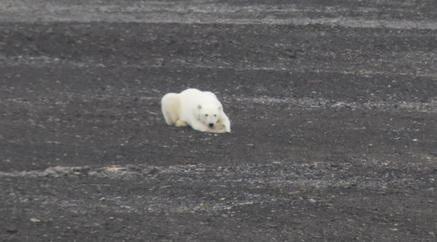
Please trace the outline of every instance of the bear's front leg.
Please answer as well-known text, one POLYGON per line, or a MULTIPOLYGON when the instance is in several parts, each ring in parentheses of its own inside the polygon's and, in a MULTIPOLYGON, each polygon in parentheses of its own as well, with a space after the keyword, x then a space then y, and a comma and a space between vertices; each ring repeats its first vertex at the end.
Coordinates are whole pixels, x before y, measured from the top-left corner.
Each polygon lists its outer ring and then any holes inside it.
POLYGON ((222 125, 224 129, 225 132, 229 132, 229 133, 231 132, 230 121, 226 114, 222 113, 224 114, 219 118, 218 123, 222 125))
POLYGON ((226 133, 226 132, 230 133, 230 122, 228 118, 224 113, 219 119, 214 127, 215 128, 212 128, 208 129, 208 132, 215 133, 226 133))
POLYGON ((223 133, 227 132, 225 126, 222 124, 217 123, 215 127, 211 129, 208 129, 208 132, 213 133, 223 133))
POLYGON ((208 131, 208 130, 207 126, 200 122, 201 121, 196 120, 192 120, 190 123, 191 128, 192 128, 199 131, 204 132, 208 131))

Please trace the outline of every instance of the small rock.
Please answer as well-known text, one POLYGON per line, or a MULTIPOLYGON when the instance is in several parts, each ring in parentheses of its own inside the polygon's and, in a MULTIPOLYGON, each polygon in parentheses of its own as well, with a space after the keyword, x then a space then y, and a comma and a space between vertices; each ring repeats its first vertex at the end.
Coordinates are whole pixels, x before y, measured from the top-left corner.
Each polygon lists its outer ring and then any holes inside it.
POLYGON ((30 221, 34 223, 38 223, 42 221, 41 220, 37 218, 30 218, 30 221))
POLYGON ((5 230, 7 231, 6 232, 9 234, 14 234, 18 232, 18 230, 14 228, 9 228, 5 230))
POLYGON ((103 168, 103 170, 110 172, 117 172, 123 170, 124 170, 124 168, 119 166, 114 165, 112 166, 108 166, 103 168))
POLYGON ((347 106, 348 105, 344 102, 337 102, 332 105, 330 106, 333 108, 342 108, 347 106))

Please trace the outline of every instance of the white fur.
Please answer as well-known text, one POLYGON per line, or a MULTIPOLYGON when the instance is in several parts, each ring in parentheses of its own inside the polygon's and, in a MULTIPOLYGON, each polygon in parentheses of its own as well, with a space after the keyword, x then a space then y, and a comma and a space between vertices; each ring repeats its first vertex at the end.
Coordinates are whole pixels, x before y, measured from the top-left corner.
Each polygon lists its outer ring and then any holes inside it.
POLYGON ((168 125, 174 125, 179 127, 188 125, 192 127, 193 129, 204 132, 215 132, 219 133, 224 132, 231 132, 229 119, 223 111, 222 105, 213 92, 202 91, 192 88, 185 90, 180 93, 169 93, 163 96, 161 100, 161 107, 165 120, 168 125))

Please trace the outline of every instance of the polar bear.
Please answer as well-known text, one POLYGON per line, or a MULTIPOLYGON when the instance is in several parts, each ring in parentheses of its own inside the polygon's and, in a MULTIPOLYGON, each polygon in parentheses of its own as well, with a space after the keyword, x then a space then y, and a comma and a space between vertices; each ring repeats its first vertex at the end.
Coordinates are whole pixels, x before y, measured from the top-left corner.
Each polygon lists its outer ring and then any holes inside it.
POLYGON ((161 106, 163 115, 167 124, 170 125, 174 125, 177 127, 182 127, 189 126, 196 130, 203 132, 222 133, 227 132, 231 132, 230 121, 226 114, 224 113, 222 105, 215 95, 211 92, 197 90, 199 89, 190 88, 178 93, 167 93, 161 100, 161 106))

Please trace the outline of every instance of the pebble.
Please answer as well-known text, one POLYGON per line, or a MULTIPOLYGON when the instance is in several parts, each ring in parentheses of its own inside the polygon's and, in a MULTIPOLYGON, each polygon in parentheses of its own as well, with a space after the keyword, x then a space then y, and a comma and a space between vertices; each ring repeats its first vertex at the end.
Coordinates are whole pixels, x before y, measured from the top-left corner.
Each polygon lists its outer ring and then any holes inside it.
POLYGON ((42 221, 41 220, 37 218, 30 218, 30 221, 34 223, 38 223, 42 221))

